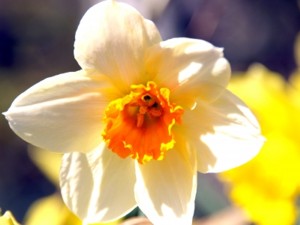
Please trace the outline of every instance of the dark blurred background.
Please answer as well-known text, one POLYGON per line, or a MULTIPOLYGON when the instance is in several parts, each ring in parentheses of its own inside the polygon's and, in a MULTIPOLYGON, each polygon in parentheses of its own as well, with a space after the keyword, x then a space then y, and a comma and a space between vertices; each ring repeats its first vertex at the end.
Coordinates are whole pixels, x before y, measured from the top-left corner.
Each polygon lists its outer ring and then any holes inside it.
POLYGON ((207 40, 217 46, 224 47, 225 54, 232 66, 233 70, 245 70, 251 63, 256 62, 262 63, 270 69, 277 71, 287 76, 291 73, 295 67, 293 51, 295 37, 299 30, 300 26, 300 15, 297 0, 274 0, 270 1, 264 0, 189 0, 185 1, 179 0, 172 0, 162 16, 164 18, 158 18, 158 24, 164 37, 169 38, 175 36, 185 36, 207 40))
MULTIPOLYGON (((243 71, 254 62, 260 62, 270 69, 288 77, 296 67, 294 59, 294 43, 296 36, 300 29, 300 21, 299 2, 294 0, 171 0, 164 7, 154 13, 148 12, 147 16, 156 23, 164 39, 182 36, 203 39, 223 48, 225 55, 230 62, 234 71, 243 71)), ((64 72, 78 70, 79 66, 73 58, 73 49, 74 35, 80 19, 86 10, 92 5, 92 1, 82 0, 0 0, 0 111, 4 113, 16 96, 35 83, 44 78, 64 72)), ((11 210, 19 221, 22 221, 28 207, 35 200, 43 196, 49 195, 55 191, 55 187, 38 169, 31 161, 28 156, 26 143, 21 140, 10 130, 6 121, 2 115, 0 122, 0 205, 1 211, 11 210)), ((147 12, 148 8, 143 8, 147 0, 130 1, 143 11, 147 12)), ((200 210, 199 215, 204 215, 208 212, 200 210)), ((208 178, 208 183, 214 183, 213 178, 208 178)))

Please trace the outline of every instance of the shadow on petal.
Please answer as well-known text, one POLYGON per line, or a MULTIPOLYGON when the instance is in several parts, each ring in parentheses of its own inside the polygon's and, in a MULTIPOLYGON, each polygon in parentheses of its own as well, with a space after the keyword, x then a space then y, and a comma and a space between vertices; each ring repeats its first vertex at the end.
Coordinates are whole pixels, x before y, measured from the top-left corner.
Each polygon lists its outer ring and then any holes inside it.
POLYGON ((201 172, 219 172, 236 167, 245 163, 254 157, 259 151, 264 142, 264 138, 262 138, 259 125, 255 117, 245 104, 239 99, 228 91, 226 91, 218 99, 210 104, 204 103, 199 101, 195 109, 186 113, 185 121, 188 137, 190 141, 191 148, 195 148, 197 155, 198 170, 201 172))
POLYGON ((86 218, 88 212, 88 208, 91 195, 94 183, 93 180, 92 172, 85 154, 76 152, 74 153, 68 153, 63 156, 61 170, 60 175, 60 179, 61 193, 64 201, 68 208, 76 214, 81 218, 86 218))
POLYGON ((136 170, 137 176, 137 183, 135 189, 137 202, 140 208, 150 220, 155 224, 176 224, 180 225, 191 224, 194 211, 194 204, 197 180, 195 165, 195 157, 193 162, 189 160, 176 149, 173 149, 168 152, 162 161, 157 161, 153 160, 143 165, 137 164, 136 170))

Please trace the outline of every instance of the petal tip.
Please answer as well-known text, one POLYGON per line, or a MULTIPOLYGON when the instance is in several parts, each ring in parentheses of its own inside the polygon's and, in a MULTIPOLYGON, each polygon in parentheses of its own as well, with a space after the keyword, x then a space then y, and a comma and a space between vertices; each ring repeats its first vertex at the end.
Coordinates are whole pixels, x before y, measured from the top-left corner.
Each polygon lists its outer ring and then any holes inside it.
POLYGON ((225 52, 224 51, 224 48, 222 47, 216 47, 217 51, 221 53, 225 52))
POLYGON ((4 111, 6 112, 2 112, 2 114, 6 119, 8 115, 8 111, 4 111))
POLYGON ((8 122, 11 122, 12 121, 11 114, 11 109, 10 107, 7 111, 3 112, 2 113, 2 114, 8 122))

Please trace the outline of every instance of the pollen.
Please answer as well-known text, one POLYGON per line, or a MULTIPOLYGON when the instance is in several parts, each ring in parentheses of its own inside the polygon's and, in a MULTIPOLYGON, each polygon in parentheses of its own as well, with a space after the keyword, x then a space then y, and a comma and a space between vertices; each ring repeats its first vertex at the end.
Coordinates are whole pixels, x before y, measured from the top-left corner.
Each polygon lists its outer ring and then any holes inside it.
POLYGON ((176 124, 180 124, 183 111, 182 107, 170 102, 170 90, 166 88, 157 88, 157 85, 151 81, 144 85, 132 85, 130 93, 122 98, 117 99, 109 103, 105 111, 105 116, 104 120, 106 126, 102 135, 111 150, 122 158, 131 157, 142 164, 153 159, 157 160, 161 160, 164 158, 165 152, 173 148, 175 143, 172 132, 172 127, 176 124))

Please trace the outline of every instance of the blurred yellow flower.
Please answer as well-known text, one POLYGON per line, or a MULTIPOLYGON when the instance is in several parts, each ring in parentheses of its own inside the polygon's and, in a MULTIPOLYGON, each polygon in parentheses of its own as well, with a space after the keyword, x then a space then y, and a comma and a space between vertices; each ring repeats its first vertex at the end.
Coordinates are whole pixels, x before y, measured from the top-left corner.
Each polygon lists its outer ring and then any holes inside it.
POLYGON ((300 127, 296 125, 300 111, 295 109, 290 97, 291 86, 278 74, 272 72, 261 65, 257 65, 252 66, 246 74, 236 76, 232 81, 229 87, 234 93, 243 98, 248 105, 253 109, 262 127, 263 134, 267 140, 260 153, 251 161, 238 168, 230 170, 219 175, 220 178, 229 184, 230 196, 234 203, 245 210, 253 221, 261 225, 290 225, 294 224, 297 216, 296 199, 299 192, 300 176, 299 177, 300 165, 300 142, 299 135, 300 127))
POLYGON ((253 158, 259 151, 263 141, 261 137, 260 127, 249 108, 239 99, 226 89, 231 74, 229 62, 223 57, 222 50, 205 41, 187 38, 178 38, 162 41, 156 26, 129 5, 115 1, 108 0, 91 7, 83 17, 76 32, 74 48, 75 57, 82 70, 75 72, 65 73, 45 79, 18 96, 5 114, 11 128, 22 138, 30 143, 42 148, 64 153, 60 175, 60 182, 62 197, 67 206, 86 223, 115 220, 125 215, 138 206, 154 225, 167 224, 188 225, 192 223, 197 181, 197 172, 218 172, 238 166, 253 158))
POLYGON ((57 153, 55 152, 49 151, 30 145, 28 147, 28 153, 33 162, 34 162, 37 166, 45 175, 50 181, 58 187, 59 185, 59 174, 61 162, 62 154, 57 153))
MULTIPOLYGON (((54 195, 37 200, 30 208, 26 215, 24 225, 82 225, 82 221, 71 212, 67 208, 64 204, 59 195, 55 194, 54 195)), ((88 224, 91 225, 117 225, 121 223, 119 219, 118 221, 107 223, 102 223, 88 224)))
POLYGON ((6 211, 3 215, 0 215, 0 225, 20 225, 16 220, 13 215, 10 211, 6 211))

